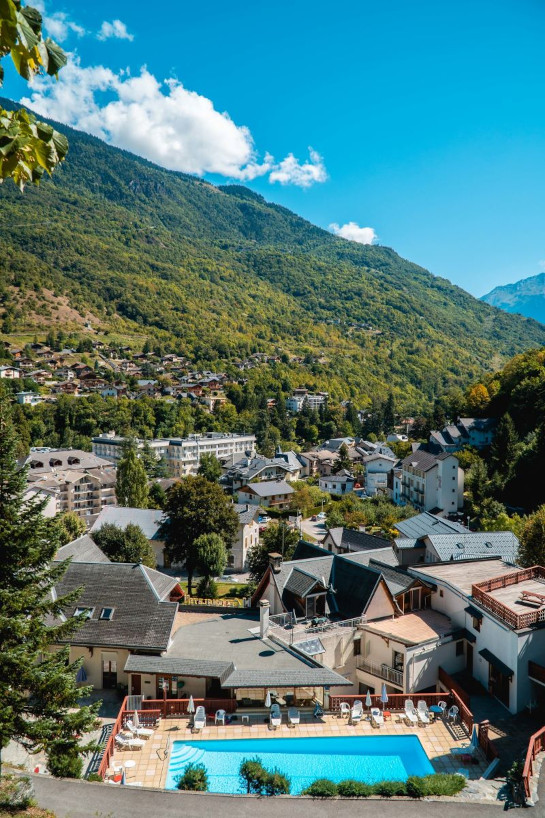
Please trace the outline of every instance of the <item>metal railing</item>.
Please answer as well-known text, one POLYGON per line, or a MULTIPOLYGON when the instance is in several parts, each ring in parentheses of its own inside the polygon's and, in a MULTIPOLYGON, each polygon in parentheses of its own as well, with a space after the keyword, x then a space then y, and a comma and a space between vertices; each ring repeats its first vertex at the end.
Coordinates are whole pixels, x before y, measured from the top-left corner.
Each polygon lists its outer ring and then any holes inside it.
POLYGON ((369 661, 361 656, 356 659, 356 665, 357 669, 362 670, 374 676, 376 676, 397 686, 403 687, 404 681, 404 672, 394 668, 384 663, 380 664, 369 661))

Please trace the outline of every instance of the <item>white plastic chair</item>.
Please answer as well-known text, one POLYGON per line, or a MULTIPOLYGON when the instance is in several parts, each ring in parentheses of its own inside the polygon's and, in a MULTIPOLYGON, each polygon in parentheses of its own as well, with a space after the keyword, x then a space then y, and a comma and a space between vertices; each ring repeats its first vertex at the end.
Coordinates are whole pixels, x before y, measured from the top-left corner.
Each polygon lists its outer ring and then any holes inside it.
POLYGON ((451 723, 455 723, 458 719, 459 715, 459 709, 456 705, 452 705, 448 711, 448 718, 451 723))
POLYGON ((349 719, 351 710, 350 705, 346 702, 341 702, 340 707, 340 717, 343 718, 346 716, 349 719))
POLYGON ((214 723, 216 724, 220 723, 224 725, 225 727, 226 719, 226 712, 224 709, 220 709, 216 711, 214 723))

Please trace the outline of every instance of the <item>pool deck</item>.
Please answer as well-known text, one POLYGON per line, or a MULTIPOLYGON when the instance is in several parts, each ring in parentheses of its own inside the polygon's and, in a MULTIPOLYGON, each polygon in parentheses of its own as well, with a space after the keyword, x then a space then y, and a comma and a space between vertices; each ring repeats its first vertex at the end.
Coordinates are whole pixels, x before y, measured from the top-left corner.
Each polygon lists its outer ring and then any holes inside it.
POLYGON ((124 765, 128 761, 134 761, 135 765, 130 764, 126 770, 126 785, 165 788, 173 741, 203 741, 216 739, 269 738, 273 742, 275 738, 300 737, 320 737, 398 735, 417 735, 436 772, 453 773, 462 768, 466 769, 471 780, 480 778, 488 763, 479 749, 479 764, 464 764, 460 756, 451 756, 450 749, 470 743, 468 737, 461 741, 454 736, 449 726, 439 720, 426 727, 410 727, 400 720, 400 714, 394 712, 381 728, 373 728, 367 719, 354 726, 334 714, 327 714, 320 720, 313 719, 311 715, 301 714, 301 725, 289 729, 286 723, 276 730, 270 730, 263 713, 252 715, 250 725, 242 724, 240 712, 237 721, 225 726, 208 725, 199 733, 192 733, 189 718, 162 720, 159 726, 145 743, 141 750, 116 749, 111 767, 124 765))

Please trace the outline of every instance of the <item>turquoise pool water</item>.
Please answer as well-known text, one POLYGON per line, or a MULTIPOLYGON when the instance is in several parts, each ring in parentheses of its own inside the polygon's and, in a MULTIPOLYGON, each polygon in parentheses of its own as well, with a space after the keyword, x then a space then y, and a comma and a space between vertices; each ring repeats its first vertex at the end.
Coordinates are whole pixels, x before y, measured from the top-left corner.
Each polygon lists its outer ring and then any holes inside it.
POLYGON ((358 736, 350 737, 243 739, 198 741, 174 741, 166 785, 167 789, 176 789, 177 779, 190 762, 202 764, 207 768, 210 791, 218 793, 238 793, 243 792, 238 774, 241 761, 258 756, 267 769, 277 768, 291 779, 291 794, 298 794, 317 778, 328 778, 336 782, 349 778, 371 783, 383 780, 405 780, 411 775, 433 774, 434 770, 417 735, 403 736, 358 736))

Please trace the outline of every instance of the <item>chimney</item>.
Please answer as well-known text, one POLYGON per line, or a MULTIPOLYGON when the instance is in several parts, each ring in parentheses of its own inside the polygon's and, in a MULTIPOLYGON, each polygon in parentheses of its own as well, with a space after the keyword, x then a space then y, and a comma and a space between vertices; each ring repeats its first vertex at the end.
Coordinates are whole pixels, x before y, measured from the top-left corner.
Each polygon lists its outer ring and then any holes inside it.
POLYGON ((269 565, 275 574, 279 573, 281 569, 283 558, 281 554, 276 552, 270 552, 269 555, 269 565))
POLYGON ((264 638, 267 637, 269 628, 269 607, 270 609, 269 601, 265 600, 260 600, 259 606, 260 622, 260 638, 264 638))

